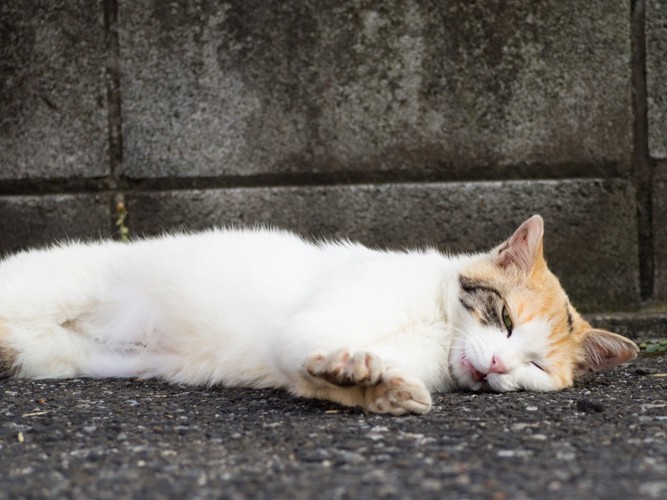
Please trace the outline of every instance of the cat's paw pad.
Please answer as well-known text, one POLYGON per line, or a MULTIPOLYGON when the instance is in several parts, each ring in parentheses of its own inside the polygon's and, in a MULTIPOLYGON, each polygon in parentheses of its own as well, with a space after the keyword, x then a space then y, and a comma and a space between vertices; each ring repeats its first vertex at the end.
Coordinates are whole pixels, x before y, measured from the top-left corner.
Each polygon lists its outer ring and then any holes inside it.
POLYGON ((421 414, 427 413, 431 409, 432 401, 430 393, 422 382, 415 377, 398 370, 387 370, 383 375, 380 383, 366 389, 366 410, 376 413, 389 413, 395 415, 401 415, 409 412, 421 414))
POLYGON ((312 376, 321 379, 338 386, 346 387, 356 385, 375 385, 380 381, 384 370, 383 362, 376 356, 366 351, 358 351, 352 354, 348 349, 340 349, 330 353, 316 353, 309 356, 306 361, 305 366, 306 371, 312 376))

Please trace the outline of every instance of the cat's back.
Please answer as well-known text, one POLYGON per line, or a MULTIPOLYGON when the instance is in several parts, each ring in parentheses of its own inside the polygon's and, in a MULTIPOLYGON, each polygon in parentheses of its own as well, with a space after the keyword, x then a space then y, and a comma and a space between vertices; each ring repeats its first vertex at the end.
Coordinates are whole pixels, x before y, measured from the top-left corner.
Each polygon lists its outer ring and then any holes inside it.
POLYGON ((0 314, 33 315, 37 311, 56 311, 87 307, 92 304, 152 303, 163 310, 188 305, 214 308, 226 303, 230 309, 240 304, 254 304, 253 309, 268 303, 291 308, 306 295, 313 282, 321 275, 320 248, 287 231, 257 228, 253 229, 213 229, 196 233, 175 233, 123 243, 114 241, 72 242, 24 251, 5 258, 0 263, 0 314))
POLYGON ((295 234, 282 230, 267 228, 247 228, 231 229, 215 228, 204 231, 192 233, 173 233, 137 241, 130 244, 132 254, 130 258, 138 260, 160 257, 178 265, 193 263, 205 267, 207 263, 216 265, 234 260, 239 267, 244 260, 254 262, 272 260, 290 259, 294 256, 302 256, 313 253, 315 247, 295 234))
POLYGON ((192 272, 197 268, 207 271, 227 265, 231 268, 242 269, 245 263, 259 263, 277 259, 303 258, 314 251, 312 246, 293 234, 282 230, 259 229, 213 229, 197 233, 171 233, 156 237, 143 238, 127 243, 106 240, 61 242, 47 247, 37 247, 6 256, 0 260, 0 292, 4 289, 12 289, 31 282, 31 277, 45 285, 54 282, 62 286, 64 281, 72 284, 93 281, 101 283, 113 278, 119 279, 150 274, 167 275, 171 272, 183 273, 192 272))
POLYGON ((124 262, 149 257, 156 262, 161 258, 177 259, 200 256, 222 257, 226 254, 260 255, 264 253, 274 255, 282 253, 286 255, 312 250, 313 245, 308 243, 294 233, 277 229, 263 228, 231 229, 215 228, 199 232, 176 232, 150 237, 140 238, 126 243, 108 240, 78 241, 80 240, 60 242, 49 246, 31 248, 8 255, 0 260, 0 272, 7 273, 17 271, 24 272, 28 267, 39 266, 61 267, 77 263, 81 267, 91 264, 99 264, 109 261, 124 262))

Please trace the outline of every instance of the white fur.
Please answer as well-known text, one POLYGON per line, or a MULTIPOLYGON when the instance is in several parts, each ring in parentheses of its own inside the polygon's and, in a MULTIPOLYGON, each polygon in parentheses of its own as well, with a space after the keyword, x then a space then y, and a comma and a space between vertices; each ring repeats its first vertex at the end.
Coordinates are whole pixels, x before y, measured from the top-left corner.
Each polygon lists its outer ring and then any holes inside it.
MULTIPOLYGON (((203 233, 171 235, 127 244, 112 242, 86 244, 76 243, 18 254, 0 262, 0 331, 7 332, 1 344, 16 354, 15 365, 19 376, 37 378, 85 376, 94 377, 159 377, 177 383, 286 388, 298 395, 328 398, 348 404, 360 404, 360 393, 313 379, 304 369, 308 355, 346 349, 351 353, 365 351, 380 359, 395 380, 403 380, 413 398, 419 401, 418 380, 430 391, 480 387, 460 365, 461 354, 466 348, 481 370, 494 353, 509 349, 517 359, 512 373, 488 379, 492 389, 549 388, 541 374, 525 373, 530 356, 525 345, 534 345, 538 356, 545 352, 540 343, 526 342, 518 330, 510 344, 500 331, 481 331, 458 301, 460 269, 477 259, 489 258, 488 254, 450 257, 433 250, 402 252, 377 251, 351 242, 310 243, 292 234, 276 230, 211 230, 203 233)), ((374 393, 373 409, 406 398, 405 392, 382 391, 374 393)), ((535 326, 539 337, 547 338, 542 325, 535 326)))

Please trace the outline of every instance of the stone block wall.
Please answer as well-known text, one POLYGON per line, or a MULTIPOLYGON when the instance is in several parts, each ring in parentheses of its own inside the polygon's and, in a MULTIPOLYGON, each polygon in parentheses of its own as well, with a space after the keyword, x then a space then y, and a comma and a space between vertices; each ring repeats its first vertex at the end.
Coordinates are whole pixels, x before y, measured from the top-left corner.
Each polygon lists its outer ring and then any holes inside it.
POLYGON ((114 236, 117 200, 124 200, 133 237, 176 228, 200 228, 212 225, 267 223, 291 228, 307 235, 349 236, 370 244, 397 247, 432 244, 446 250, 467 251, 494 246, 525 218, 539 212, 546 218, 546 255, 576 304, 587 311, 630 311, 667 300, 667 12, 659 0, 436 1, 432 0, 239 0, 229 1, 59 0, 29 3, 10 0, 0 3, 0 253, 63 239, 114 236))

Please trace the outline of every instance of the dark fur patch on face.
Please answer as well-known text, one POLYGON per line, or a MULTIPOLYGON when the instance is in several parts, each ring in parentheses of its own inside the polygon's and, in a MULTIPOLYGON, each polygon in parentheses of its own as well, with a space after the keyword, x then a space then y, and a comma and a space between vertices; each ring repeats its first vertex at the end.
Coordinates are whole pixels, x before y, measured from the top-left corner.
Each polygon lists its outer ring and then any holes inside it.
POLYGON ((504 300, 499 290, 488 283, 483 281, 477 280, 461 275, 459 281, 461 289, 460 300, 461 304, 469 311, 478 317, 479 321, 485 326, 497 326, 504 327, 503 323, 499 310, 499 301, 504 300))
POLYGON ((574 331, 574 323, 569 304, 566 304, 567 318, 568 330, 571 335, 574 331))

